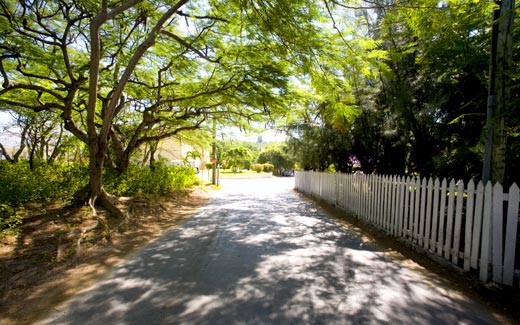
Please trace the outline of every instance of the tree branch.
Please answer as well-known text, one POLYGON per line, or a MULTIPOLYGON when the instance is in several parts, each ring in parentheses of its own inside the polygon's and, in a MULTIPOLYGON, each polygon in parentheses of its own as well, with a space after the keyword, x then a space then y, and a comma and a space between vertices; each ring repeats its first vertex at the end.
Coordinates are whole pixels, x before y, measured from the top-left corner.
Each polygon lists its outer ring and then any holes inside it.
POLYGON ((194 52, 200 57, 210 62, 217 63, 219 63, 220 59, 220 58, 215 59, 211 58, 197 49, 191 44, 175 34, 166 30, 162 30, 161 33, 170 37, 186 48, 189 49, 194 52))
POLYGON ((180 10, 176 13, 180 16, 190 18, 200 19, 204 19, 215 20, 225 22, 229 22, 228 20, 220 17, 208 15, 202 16, 195 15, 184 13, 184 12, 180 10))
MULTIPOLYGON (((166 21, 178 11, 178 10, 190 0, 179 0, 176 4, 164 13, 149 33, 147 37, 134 53, 127 65, 127 67, 119 81, 103 118, 103 125, 100 131, 100 135, 101 141, 106 141, 115 111, 119 99, 138 63, 149 47, 151 47, 161 30, 166 21)), ((135 1, 139 0, 132 0, 135 1)))
POLYGON ((0 153, 4 156, 6 160, 12 163, 14 162, 13 158, 9 155, 7 151, 1 142, 0 143, 0 153))
POLYGON ((30 105, 23 102, 18 102, 13 100, 1 99, 0 98, 0 103, 5 105, 10 106, 25 108, 29 109, 35 112, 40 112, 48 110, 53 108, 61 110, 63 109, 63 106, 59 104, 55 103, 48 103, 43 105, 45 106, 37 105, 30 105))

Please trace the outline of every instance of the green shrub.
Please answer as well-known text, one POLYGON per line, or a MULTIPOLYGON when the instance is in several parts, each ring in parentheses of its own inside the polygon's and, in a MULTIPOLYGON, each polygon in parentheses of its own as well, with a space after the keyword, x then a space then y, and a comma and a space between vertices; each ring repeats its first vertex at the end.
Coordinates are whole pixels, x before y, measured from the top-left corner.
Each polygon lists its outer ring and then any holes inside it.
POLYGON ((261 164, 253 164, 252 167, 252 169, 258 173, 260 173, 264 170, 264 166, 261 164))
MULTIPOLYGON (((10 163, 6 161, 0 161, 0 206, 11 206, 15 209, 26 202, 47 202, 53 200, 67 201, 72 199, 74 193, 89 183, 88 165, 57 163, 52 165, 42 164, 38 165, 31 171, 28 162, 10 163)), ((157 163, 151 168, 147 167, 131 166, 128 172, 118 177, 112 172, 104 172, 104 187, 110 193, 117 195, 133 196, 139 194, 164 194, 177 190, 181 190, 194 185, 199 181, 195 174, 195 169, 188 167, 169 167, 162 163, 157 163)), ((0 226, 2 222, 7 223, 5 215, 9 214, 4 209, 0 226)))
POLYGON ((0 204, 7 204, 15 206, 32 201, 47 201, 55 199, 69 200, 74 193, 88 182, 88 170, 86 166, 78 165, 63 164, 57 163, 52 165, 44 164, 39 164, 32 171, 27 162, 10 163, 6 161, 0 161, 0 204))
POLYGON ((17 231, 18 227, 22 224, 22 220, 21 213, 11 206, 6 204, 0 204, 0 233, 12 233, 17 231))
POLYGON ((264 172, 271 173, 269 172, 273 172, 274 168, 274 165, 269 163, 264 163, 266 164, 262 164, 264 172))
POLYGON ((195 171, 192 167, 172 166, 167 166, 162 163, 155 163, 152 168, 145 166, 131 166, 126 173, 118 177, 116 177, 110 173, 105 173, 105 178, 104 187, 110 193, 119 196, 152 195, 163 195, 178 190, 182 190, 199 183, 198 179, 195 175, 195 171))

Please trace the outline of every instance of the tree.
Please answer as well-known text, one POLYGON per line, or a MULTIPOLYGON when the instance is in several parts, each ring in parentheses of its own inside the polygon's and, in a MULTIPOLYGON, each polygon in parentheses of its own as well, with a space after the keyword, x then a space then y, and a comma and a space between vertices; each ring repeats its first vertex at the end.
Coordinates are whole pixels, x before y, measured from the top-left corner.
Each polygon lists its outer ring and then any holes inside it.
POLYGON ((504 116, 510 109, 512 76, 513 64, 512 57, 514 13, 515 0, 503 0, 501 1, 495 1, 497 7, 495 11, 492 31, 488 94, 487 117, 486 123, 487 135, 483 167, 482 178, 485 183, 490 179, 495 182, 504 183, 506 164, 506 152, 507 136, 504 116))
MULTIPOLYGON (((363 2, 359 5, 338 1, 329 2, 327 9, 337 34, 327 51, 333 55, 316 59, 319 69, 310 70, 311 80, 309 87, 316 104, 308 105, 303 102, 288 122, 298 131, 292 145, 307 157, 305 168, 323 169, 334 160, 326 148, 331 147, 331 153, 343 152, 343 156, 360 162, 363 172, 372 172, 465 178, 478 178, 481 170, 483 110, 486 104, 486 92, 490 34, 488 16, 494 6, 492 2, 472 2, 425 0, 417 1, 377 1, 363 2), (350 17, 350 24, 339 18, 350 17), (356 59, 365 58, 362 63, 356 59), (341 16, 341 9, 346 9, 341 16), (336 137, 343 140, 334 141, 336 137)), ((514 114, 509 110, 502 116, 508 116, 507 133, 515 135, 514 114)), ((519 147, 510 142, 508 148, 519 147)), ((514 164, 515 159, 510 159, 508 164, 514 164)))
POLYGON ((100 2, 59 0, 51 2, 35 0, 22 2, 4 1, 0 6, 0 32, 3 40, 0 70, 3 80, 0 95, 0 105, 3 110, 19 107, 38 112, 51 111, 60 115, 66 129, 88 146, 90 179, 87 200, 93 211, 96 201, 116 215, 120 215, 103 189, 102 169, 109 167, 124 173, 132 155, 139 147, 186 131, 204 127, 207 120, 213 118, 224 124, 247 125, 249 120, 271 117, 284 111, 283 98, 290 98, 287 88, 292 61, 303 60, 312 52, 312 44, 318 40, 318 29, 312 23, 316 18, 316 6, 311 0, 279 1, 269 6, 261 2, 224 1, 210 2, 128 0, 121 2, 102 1, 100 2))
POLYGON ((252 158, 252 154, 250 149, 244 147, 238 146, 240 147, 235 147, 228 150, 223 154, 222 159, 226 161, 226 165, 233 169, 236 172, 242 168, 250 163, 252 158))
POLYGON ((274 171, 276 173, 282 170, 289 170, 294 169, 295 161, 293 157, 289 154, 287 145, 284 143, 274 143, 276 144, 267 145, 258 156, 257 162, 261 164, 269 163, 273 165, 274 171))

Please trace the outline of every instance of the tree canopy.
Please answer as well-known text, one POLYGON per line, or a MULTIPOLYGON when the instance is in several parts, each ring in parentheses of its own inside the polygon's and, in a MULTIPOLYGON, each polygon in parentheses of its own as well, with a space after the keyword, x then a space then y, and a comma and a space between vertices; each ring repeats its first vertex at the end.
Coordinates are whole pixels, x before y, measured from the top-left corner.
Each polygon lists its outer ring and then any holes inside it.
POLYGON ((111 207, 103 190, 102 172, 106 167, 125 172, 132 155, 140 146, 174 136, 182 132, 206 127, 207 120, 218 120, 219 124, 245 126, 252 120, 269 120, 285 111, 285 104, 292 96, 289 81, 292 71, 308 61, 319 41, 319 29, 316 23, 318 6, 309 0, 267 2, 259 1, 107 1, 4 1, 0 7, 0 32, 2 36, 0 67, 3 88, 0 92, 0 107, 4 110, 55 112, 68 131, 88 146, 90 171, 89 203, 92 207, 99 197, 103 206, 111 207))
MULTIPOLYGON (((25 135, 38 132, 32 141, 25 141, 39 158, 46 142, 56 148, 71 136, 88 150, 89 181, 84 198, 93 208, 96 201, 116 213, 103 188, 103 171, 107 169, 122 174, 128 169, 133 157, 147 147, 151 153, 159 141, 195 130, 210 131, 212 123, 246 129, 255 121, 283 127, 291 137, 288 147, 298 159, 300 168, 350 172, 356 167, 368 172, 467 178, 480 178, 485 139, 484 132, 489 79, 488 73, 491 51, 492 15, 497 6, 494 1, 438 0, 323 0, 251 0, 159 0, 93 1, 87 0, 25 1, 5 0, 0 5, 0 72, 1 76, 0 109, 12 111, 32 124, 25 135)), ((518 99, 518 40, 513 37, 512 70, 509 74, 510 105, 500 113, 505 136, 506 182, 518 180, 518 99)), ((518 36, 520 27, 510 31, 518 36)))
MULTIPOLYGON (((481 178, 485 138, 486 110, 488 99, 489 69, 493 12, 498 6, 494 1, 443 1, 431 0, 409 1, 376 1, 348 2, 334 1, 331 9, 348 7, 356 12, 354 20, 359 26, 357 35, 348 34, 347 43, 337 45, 346 52, 357 51, 356 56, 365 63, 356 65, 356 60, 345 56, 343 64, 331 64, 335 79, 313 79, 310 88, 315 94, 314 100, 302 102, 289 128, 293 150, 299 153, 300 166, 306 169, 325 170, 332 165, 338 170, 350 171, 354 162, 365 172, 463 178, 481 178), (339 104, 329 97, 333 93, 339 104), (334 87, 331 80, 342 86, 334 87)), ((502 158, 508 172, 502 182, 520 181, 516 166, 518 142, 517 128, 518 85, 513 68, 507 74, 511 89, 510 104, 497 118, 505 118, 506 158, 502 158)), ((518 66, 518 40, 514 38, 512 67, 518 66)), ((513 36, 520 32, 515 27, 513 36)))

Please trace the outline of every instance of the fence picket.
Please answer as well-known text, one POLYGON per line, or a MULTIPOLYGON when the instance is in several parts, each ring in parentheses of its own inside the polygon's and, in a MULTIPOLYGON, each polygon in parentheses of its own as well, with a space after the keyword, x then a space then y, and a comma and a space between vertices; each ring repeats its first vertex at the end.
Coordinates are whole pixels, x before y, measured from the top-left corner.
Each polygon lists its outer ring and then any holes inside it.
POLYGON ((387 178, 385 174, 382 179, 381 189, 382 193, 382 205, 380 221, 380 228, 386 231, 386 214, 388 209, 387 194, 387 178))
POLYGON ((470 270, 471 249, 473 224, 474 212, 475 183, 471 180, 468 182, 467 189, 466 209, 465 222, 465 233, 464 254, 463 270, 468 271, 470 270))
POLYGON ((519 282, 515 278, 518 271, 516 258, 520 200, 520 188, 514 183, 506 194, 501 184, 497 184, 468 181, 466 188, 463 181, 413 177, 366 175, 354 175, 297 171, 295 175, 295 189, 318 198, 349 211, 360 219, 377 226, 390 235, 398 236, 434 252, 454 264, 463 266, 465 271, 478 269, 480 281, 490 280, 510 286, 519 282))
POLYGON ((374 223, 375 216, 377 212, 376 208, 377 206, 376 204, 378 199, 377 196, 377 187, 376 176, 374 175, 370 175, 371 185, 371 195, 372 199, 371 203, 370 218, 371 222, 374 223))
POLYGON ((363 192, 362 196, 363 200, 363 214, 365 219, 367 219, 369 208, 368 210, 369 204, 367 204, 369 201, 369 190, 368 179, 366 175, 364 175, 362 176, 363 182, 363 192))
POLYGON ((432 227, 431 232, 430 249, 435 252, 437 241, 438 239, 437 234, 439 215, 439 202, 440 182, 438 178, 434 180, 433 199, 433 204, 432 227))
POLYGON ((442 256, 443 250, 444 240, 445 236, 444 235, 445 223, 446 197, 447 187, 447 183, 446 179, 443 179, 441 185, 441 190, 439 204, 440 209, 439 210, 439 227, 437 247, 437 252, 439 256, 442 256))
POLYGON ((383 207, 383 199, 384 201, 383 194, 382 181, 382 177, 379 177, 380 182, 379 180, 377 187, 378 194, 377 211, 377 217, 376 226, 380 228, 382 223, 381 223, 383 207))
POLYGON ((415 179, 416 178, 412 177, 408 185, 408 189, 410 200, 410 206, 408 218, 408 237, 412 242, 413 240, 413 227, 414 223, 415 203, 415 179))
POLYGON ((392 180, 391 176, 387 176, 387 195, 388 205, 386 221, 386 228, 388 233, 391 234, 392 228, 392 199, 391 201, 392 195, 392 180))
POLYGON ((515 253, 517 236, 518 218, 518 212, 520 197, 519 188, 515 183, 509 188, 508 195, 508 205, 506 225, 506 236, 504 254, 504 264, 503 283, 507 285, 513 285, 515 260, 515 253))
POLYGON ((503 230, 503 189, 501 184, 496 183, 493 188, 493 207, 492 214, 493 212, 492 225, 492 245, 493 281, 500 283, 502 282, 503 272, 503 238, 502 234, 503 230))
POLYGON ((395 189, 396 181, 396 177, 392 175, 390 185, 390 234, 395 237, 396 227, 395 209, 396 207, 396 194, 397 194, 395 189))
POLYGON ((483 218, 482 223, 482 240, 481 251, 480 266, 480 280, 486 282, 489 278, 489 267, 491 255, 492 243, 492 205, 493 185, 489 181, 485 187, 484 194, 483 218))
POLYGON ((353 179, 352 177, 352 195, 353 207, 356 215, 359 215, 358 206, 358 191, 359 187, 358 186, 358 182, 357 175, 354 175, 353 179))
POLYGON ((420 202, 420 192, 421 194, 420 185, 420 179, 416 177, 415 182, 415 191, 414 195, 415 199, 414 216, 413 233, 414 243, 417 243, 418 239, 419 227, 419 222, 420 202))
POLYGON ((375 195, 373 205, 374 209, 373 213, 374 223, 376 226, 378 223, 378 219, 380 207, 381 198, 379 190, 380 188, 380 178, 381 177, 373 175, 374 183, 374 191, 375 195))
POLYGON ((400 237, 402 236, 403 224, 403 212, 404 192, 404 184, 403 186, 404 181, 404 177, 399 177, 398 180, 398 190, 397 188, 398 194, 398 198, 397 219, 397 227, 398 229, 397 236, 400 237))
POLYGON ((430 177, 426 186, 426 202, 422 204, 426 206, 426 210, 424 234, 424 240, 423 245, 425 249, 429 248, 431 233, 431 217, 432 201, 433 181, 430 177))
POLYGON ((455 188, 455 181, 452 179, 449 184, 448 201, 448 205, 446 219, 447 221, 445 234, 444 257, 449 260, 450 256, 452 243, 453 223, 454 216, 455 188))
POLYGON ((464 182, 460 179, 457 184, 456 197, 455 223, 454 226, 453 239, 452 262, 456 265, 458 264, 460 244, 461 235, 462 215, 463 206, 464 198, 464 182))
POLYGON ((403 220, 403 224, 402 237, 406 238, 407 236, 408 238, 409 231, 408 233, 409 225, 409 219, 410 197, 410 193, 409 189, 410 183, 410 178, 411 177, 407 176, 404 181, 403 188, 405 198, 404 199, 403 220))
POLYGON ((470 267, 476 269, 478 268, 479 254, 482 250, 480 246, 482 239, 482 221, 483 217, 484 197, 484 186, 482 182, 483 181, 479 181, 476 192, 475 205, 475 210, 473 227, 472 236, 472 245, 471 252, 470 267))
POLYGON ((342 196, 343 205, 344 209, 348 210, 349 206, 348 205, 347 195, 349 191, 348 184, 348 178, 346 174, 344 174, 342 178, 343 191, 342 196))
POLYGON ((424 237, 425 229, 425 222, 426 196, 427 182, 426 178, 423 178, 421 182, 421 199, 419 219, 419 227, 418 232, 419 246, 423 246, 424 237))

